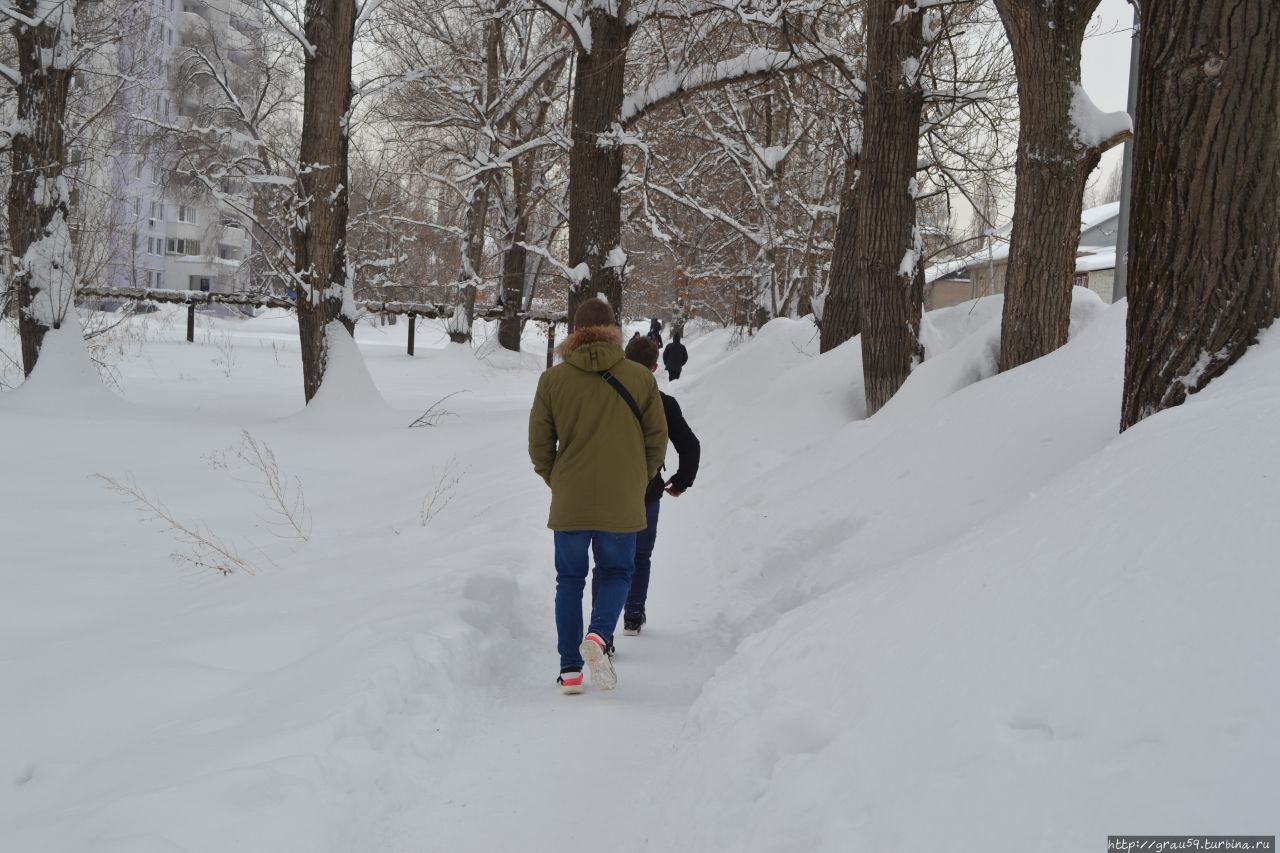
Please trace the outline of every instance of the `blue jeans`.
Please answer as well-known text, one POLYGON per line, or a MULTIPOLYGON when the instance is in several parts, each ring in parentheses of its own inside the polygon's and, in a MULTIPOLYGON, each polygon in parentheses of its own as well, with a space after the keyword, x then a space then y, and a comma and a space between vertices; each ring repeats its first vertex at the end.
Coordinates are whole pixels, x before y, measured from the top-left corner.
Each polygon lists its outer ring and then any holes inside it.
POLYGON ((599 578, 599 593, 593 603, 588 631, 596 633, 608 642, 612 638, 630 587, 635 564, 637 534, 599 531, 554 531, 556 578, 555 612, 561 667, 582 667, 583 661, 579 648, 584 635, 583 628, 582 599, 588 573, 590 553, 594 550, 597 562, 596 573, 599 578))
MULTIPOLYGON (((635 568, 629 592, 626 599, 624 611, 628 617, 644 617, 649 583, 652 553, 655 547, 661 500, 656 500, 646 504, 647 528, 636 535, 635 568)), ((598 572, 592 576, 592 595, 594 601, 599 594, 601 586, 601 578, 598 572)))

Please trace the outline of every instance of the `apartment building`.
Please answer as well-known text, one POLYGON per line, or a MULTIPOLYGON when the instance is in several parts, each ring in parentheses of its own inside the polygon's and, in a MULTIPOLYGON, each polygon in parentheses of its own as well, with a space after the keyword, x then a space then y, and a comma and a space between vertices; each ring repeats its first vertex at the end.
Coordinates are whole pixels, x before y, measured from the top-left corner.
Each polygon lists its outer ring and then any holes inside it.
POLYGON ((191 82, 180 70, 195 50, 228 68, 226 79, 247 92, 254 83, 245 70, 253 65, 243 60, 252 48, 251 30, 261 25, 261 10, 238 0, 153 0, 145 26, 135 27, 119 49, 119 63, 144 84, 127 94, 127 109, 121 111, 118 137, 123 141, 112 162, 114 248, 108 274, 111 285, 220 292, 248 289, 250 278, 252 198, 244 181, 218 175, 218 168, 204 168, 197 158, 206 157, 196 135, 209 125, 204 98, 223 95, 191 82))

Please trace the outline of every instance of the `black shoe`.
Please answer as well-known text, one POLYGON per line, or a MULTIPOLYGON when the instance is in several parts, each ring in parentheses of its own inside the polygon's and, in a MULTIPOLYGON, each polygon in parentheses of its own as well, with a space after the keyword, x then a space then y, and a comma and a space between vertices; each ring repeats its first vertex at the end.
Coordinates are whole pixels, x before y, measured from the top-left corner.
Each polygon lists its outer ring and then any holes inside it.
POLYGON ((645 616, 642 614, 638 616, 624 615, 624 635, 631 636, 635 636, 639 635, 642 627, 647 620, 645 616))

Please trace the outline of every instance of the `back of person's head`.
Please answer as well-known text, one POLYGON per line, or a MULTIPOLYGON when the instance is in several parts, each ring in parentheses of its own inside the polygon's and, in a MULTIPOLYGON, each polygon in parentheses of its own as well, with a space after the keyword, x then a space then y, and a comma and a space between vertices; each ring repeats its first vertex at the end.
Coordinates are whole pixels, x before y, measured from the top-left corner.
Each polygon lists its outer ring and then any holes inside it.
POLYGON ((616 317, 610 305, 606 302, 598 298, 592 298, 581 304, 575 312, 573 324, 575 330, 592 326, 616 326, 616 317))
POLYGON ((640 337, 630 341, 625 350, 625 354, 628 359, 651 369, 657 366, 658 360, 658 347, 651 337, 640 337))

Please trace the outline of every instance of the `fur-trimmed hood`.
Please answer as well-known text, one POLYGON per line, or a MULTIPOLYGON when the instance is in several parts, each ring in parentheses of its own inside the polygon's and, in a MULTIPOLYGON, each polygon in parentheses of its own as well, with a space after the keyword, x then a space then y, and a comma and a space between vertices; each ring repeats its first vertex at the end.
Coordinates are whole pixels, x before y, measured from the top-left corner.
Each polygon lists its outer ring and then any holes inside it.
POLYGON ((578 329, 556 347, 556 352, 562 360, 582 369, 596 371, 610 368, 625 357, 622 347, 623 343, 621 328, 611 325, 605 326, 589 326, 578 329))

